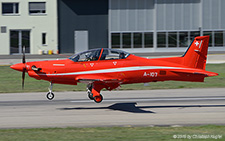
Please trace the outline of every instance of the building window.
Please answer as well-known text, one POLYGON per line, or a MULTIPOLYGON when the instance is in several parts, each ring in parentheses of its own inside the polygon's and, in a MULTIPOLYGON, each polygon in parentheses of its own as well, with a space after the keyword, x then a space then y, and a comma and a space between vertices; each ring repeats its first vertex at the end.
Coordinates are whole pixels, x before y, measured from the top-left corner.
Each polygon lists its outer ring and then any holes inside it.
POLYGON ((179 47, 187 47, 189 43, 188 34, 188 32, 179 32, 179 47))
POLYGON ((123 42, 123 47, 121 48, 131 48, 131 33, 124 33, 122 34, 123 40, 122 39, 123 42))
POLYGON ((191 31, 190 34, 190 41, 192 41, 195 37, 200 36, 200 31, 191 31))
POLYGON ((18 14, 19 12, 19 3, 2 3, 2 13, 3 15, 8 14, 18 14))
POLYGON ((169 32, 168 35, 168 47, 177 47, 177 32, 169 32))
POLYGON ((46 2, 29 2, 29 14, 32 15, 36 15, 45 14, 46 12, 46 2))
POLYGON ((112 39, 111 46, 113 48, 120 48, 120 33, 112 33, 111 36, 111 41, 112 39))
POLYGON ((46 37, 47 39, 46 33, 42 33, 42 45, 46 45, 47 44, 46 41, 46 37))
POLYGON ((134 46, 132 47, 137 48, 142 48, 142 33, 134 33, 133 36, 134 40, 133 38, 134 44, 134 46))
POLYGON ((111 48, 144 48, 153 48, 153 32, 135 32, 133 33, 112 33, 111 36, 111 48))
POLYGON ((162 48, 166 47, 166 32, 158 32, 157 35, 157 46, 158 48, 162 48))
POLYGON ((204 31, 203 34, 205 37, 206 35, 210 36, 209 43, 209 47, 212 47, 212 31, 204 31))
POLYGON ((223 31, 215 31, 214 34, 214 42, 215 40, 214 46, 221 47, 223 46, 223 38, 224 40, 223 35, 223 31))
POLYGON ((147 48, 153 48, 153 33, 152 32, 150 33, 145 33, 144 36, 144 45, 145 43, 144 47, 147 48))
POLYGON ((5 26, 1 26, 1 33, 6 33, 7 31, 7 27, 5 26))

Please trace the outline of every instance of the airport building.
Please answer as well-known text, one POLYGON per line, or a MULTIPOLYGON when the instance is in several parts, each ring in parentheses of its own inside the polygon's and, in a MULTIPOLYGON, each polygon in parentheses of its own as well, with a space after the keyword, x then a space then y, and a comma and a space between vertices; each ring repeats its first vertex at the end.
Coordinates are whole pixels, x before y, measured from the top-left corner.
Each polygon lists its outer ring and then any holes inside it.
POLYGON ((58 49, 58 44, 57 7, 57 0, 1 0, 0 3, 0 54, 21 54, 23 45, 26 48, 25 51, 28 54, 38 54, 42 51, 45 51, 46 54, 48 50, 50 50, 56 53, 58 49))
POLYGON ((95 1, 91 0, 58 0, 59 22, 59 48, 61 53, 78 52, 84 49, 98 48, 102 47, 107 48, 111 48, 122 49, 131 52, 171 52, 184 51, 195 36, 204 35, 211 35, 209 46, 210 46, 210 50, 217 51, 225 50, 225 16, 223 15, 225 12, 225 0, 99 0, 95 1))
POLYGON ((1 31, 0 34, 0 50, 1 54, 12 54, 16 51, 11 52, 16 43, 11 39, 15 33, 18 38, 19 48, 21 48, 21 40, 24 32, 29 35, 30 54, 38 54, 38 50, 53 50, 62 53, 75 53, 86 50, 96 48, 109 48, 122 49, 131 53, 144 52, 184 52, 195 36, 204 35, 210 35, 209 51, 225 51, 225 16, 223 15, 225 12, 225 0, 95 0, 12 0, 11 4, 6 0, 2 0, 0 8, 1 9, 0 22, 1 31), (12 13, 7 13, 7 4, 11 6, 11 11, 8 5, 8 10, 12 13), (34 6, 33 11, 37 13, 31 13, 34 6), (40 4, 36 6, 32 4, 40 4))

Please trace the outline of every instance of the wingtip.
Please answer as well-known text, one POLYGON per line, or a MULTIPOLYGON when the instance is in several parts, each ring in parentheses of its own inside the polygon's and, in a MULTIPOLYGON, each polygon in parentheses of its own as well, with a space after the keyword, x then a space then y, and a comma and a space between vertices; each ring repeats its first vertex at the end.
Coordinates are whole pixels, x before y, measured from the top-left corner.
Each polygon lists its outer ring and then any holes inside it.
POLYGON ((211 72, 207 74, 209 77, 214 76, 218 76, 220 74, 217 73, 211 72))

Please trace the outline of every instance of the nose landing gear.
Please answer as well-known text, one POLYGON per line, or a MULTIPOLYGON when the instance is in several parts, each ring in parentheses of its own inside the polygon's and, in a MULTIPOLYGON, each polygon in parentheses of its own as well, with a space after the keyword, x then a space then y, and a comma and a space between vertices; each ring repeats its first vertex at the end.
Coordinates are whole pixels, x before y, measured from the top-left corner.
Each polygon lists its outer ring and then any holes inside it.
POLYGON ((46 96, 48 100, 50 100, 54 99, 54 93, 52 92, 53 84, 54 83, 50 82, 50 85, 48 89, 49 89, 49 91, 46 96))

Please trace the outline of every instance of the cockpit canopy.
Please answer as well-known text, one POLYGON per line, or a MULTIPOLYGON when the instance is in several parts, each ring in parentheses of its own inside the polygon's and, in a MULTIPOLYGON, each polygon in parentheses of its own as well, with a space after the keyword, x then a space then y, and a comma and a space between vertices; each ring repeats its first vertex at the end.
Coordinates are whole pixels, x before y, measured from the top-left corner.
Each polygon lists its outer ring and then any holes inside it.
POLYGON ((69 59, 75 62, 89 61, 106 60, 119 59, 123 59, 127 58, 130 54, 126 52, 120 50, 112 49, 102 48, 98 48, 100 49, 94 49, 82 52, 78 54, 72 55, 74 56, 69 57, 69 59))

